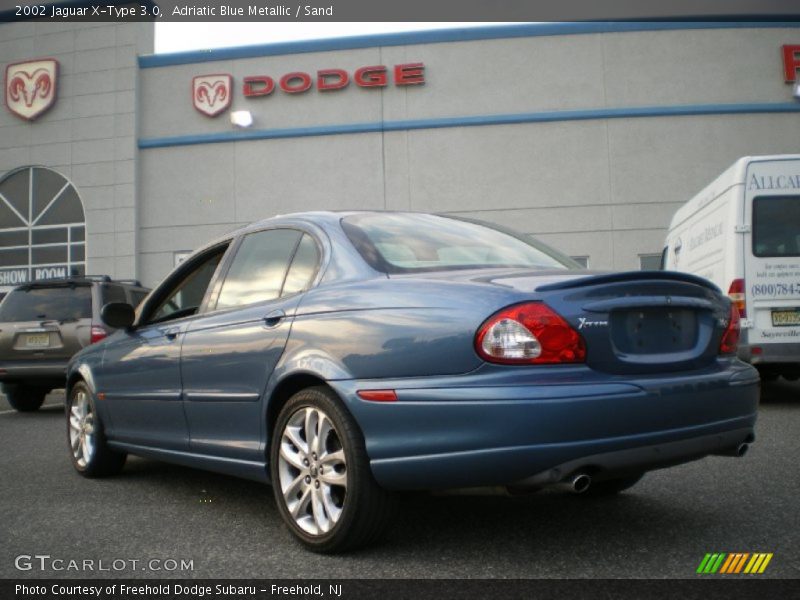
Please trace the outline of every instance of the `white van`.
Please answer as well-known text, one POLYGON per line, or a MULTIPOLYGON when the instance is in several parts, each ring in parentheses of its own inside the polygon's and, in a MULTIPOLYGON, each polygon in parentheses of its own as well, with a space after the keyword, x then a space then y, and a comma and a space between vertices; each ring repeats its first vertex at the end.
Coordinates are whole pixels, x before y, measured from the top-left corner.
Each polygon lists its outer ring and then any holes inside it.
POLYGON ((757 367, 765 380, 781 375, 792 380, 800 378, 800 154, 741 158, 709 185, 677 211, 671 222, 662 258, 663 269, 691 273, 708 279, 728 293, 739 309, 742 329, 739 356, 757 367))

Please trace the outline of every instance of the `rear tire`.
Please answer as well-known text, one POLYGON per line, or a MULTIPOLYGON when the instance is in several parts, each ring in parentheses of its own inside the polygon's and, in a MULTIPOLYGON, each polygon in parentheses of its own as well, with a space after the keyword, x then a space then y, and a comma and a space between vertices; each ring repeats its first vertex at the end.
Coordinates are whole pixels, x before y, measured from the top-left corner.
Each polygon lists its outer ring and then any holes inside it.
POLYGON ((11 407, 19 412, 34 412, 40 408, 44 401, 49 389, 21 384, 4 384, 3 390, 11 407))
POLYGON ((74 468, 82 475, 89 478, 110 476, 119 473, 125 464, 127 454, 113 450, 108 446, 100 419, 97 413, 92 394, 88 387, 81 381, 71 389, 67 404, 67 439, 71 458, 74 468))
POLYGON ((638 474, 626 477, 606 480, 591 484, 587 490, 578 496, 591 497, 598 497, 614 495, 630 488, 637 484, 644 476, 644 473, 638 474))
POLYGON ((280 412, 273 430, 270 451, 270 472, 274 496, 282 517, 293 535, 309 549, 319 553, 332 553, 350 550, 370 544, 381 537, 388 524, 395 502, 393 495, 378 486, 372 475, 362 433, 355 421, 336 395, 328 388, 319 386, 303 390, 293 395, 280 412))

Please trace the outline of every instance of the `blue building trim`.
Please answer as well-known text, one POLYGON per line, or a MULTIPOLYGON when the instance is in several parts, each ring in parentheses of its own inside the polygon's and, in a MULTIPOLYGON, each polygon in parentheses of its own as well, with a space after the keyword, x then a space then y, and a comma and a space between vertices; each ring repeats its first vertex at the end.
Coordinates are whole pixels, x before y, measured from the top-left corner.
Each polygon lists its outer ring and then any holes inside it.
POLYGON ((605 119, 713 115, 784 113, 800 113, 800 103, 750 103, 746 104, 721 104, 590 109, 492 115, 487 115, 375 122, 274 129, 240 130, 203 134, 138 139, 138 148, 144 149, 253 140, 276 139, 379 132, 478 126, 605 119))
POLYGON ((144 69, 205 62, 269 56, 367 48, 464 41, 585 34, 654 31, 752 28, 800 28, 800 22, 793 21, 619 21, 615 22, 586 22, 519 24, 481 27, 367 35, 328 39, 302 41, 142 56, 138 58, 139 67, 144 69))

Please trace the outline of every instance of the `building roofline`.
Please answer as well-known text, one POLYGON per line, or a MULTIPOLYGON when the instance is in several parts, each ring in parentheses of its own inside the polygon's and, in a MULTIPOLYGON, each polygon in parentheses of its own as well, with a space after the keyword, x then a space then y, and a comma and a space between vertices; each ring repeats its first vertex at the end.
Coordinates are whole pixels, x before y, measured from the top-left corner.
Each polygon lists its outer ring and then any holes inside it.
POLYGON ((364 35, 325 39, 286 42, 139 56, 138 63, 141 69, 247 58, 381 47, 467 41, 607 33, 683 30, 758 28, 800 28, 800 20, 762 20, 740 21, 730 20, 726 21, 625 21, 603 22, 532 23, 492 26, 364 35))

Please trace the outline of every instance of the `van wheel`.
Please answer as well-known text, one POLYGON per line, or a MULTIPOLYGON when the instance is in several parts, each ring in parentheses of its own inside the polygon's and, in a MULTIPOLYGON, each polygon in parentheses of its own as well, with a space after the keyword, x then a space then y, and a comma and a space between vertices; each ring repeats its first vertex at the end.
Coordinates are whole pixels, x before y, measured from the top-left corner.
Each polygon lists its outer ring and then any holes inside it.
POLYGON ((282 517, 293 534, 310 550, 322 553, 332 553, 355 549, 377 540, 385 530, 394 504, 393 495, 378 486, 372 475, 362 435, 354 419, 331 390, 325 387, 313 387, 295 393, 281 410, 272 433, 270 457, 270 472, 274 496, 282 517))
POLYGON ((3 389, 8 401, 12 408, 20 412, 32 412, 38 410, 44 402, 46 396, 50 389, 20 384, 4 384, 3 389))
POLYGON ((102 477, 116 474, 123 468, 127 455, 123 453, 112 450, 107 444, 101 422, 97 414, 91 392, 84 383, 78 383, 72 388, 67 404, 67 437, 73 466, 80 474, 86 477, 102 477))

